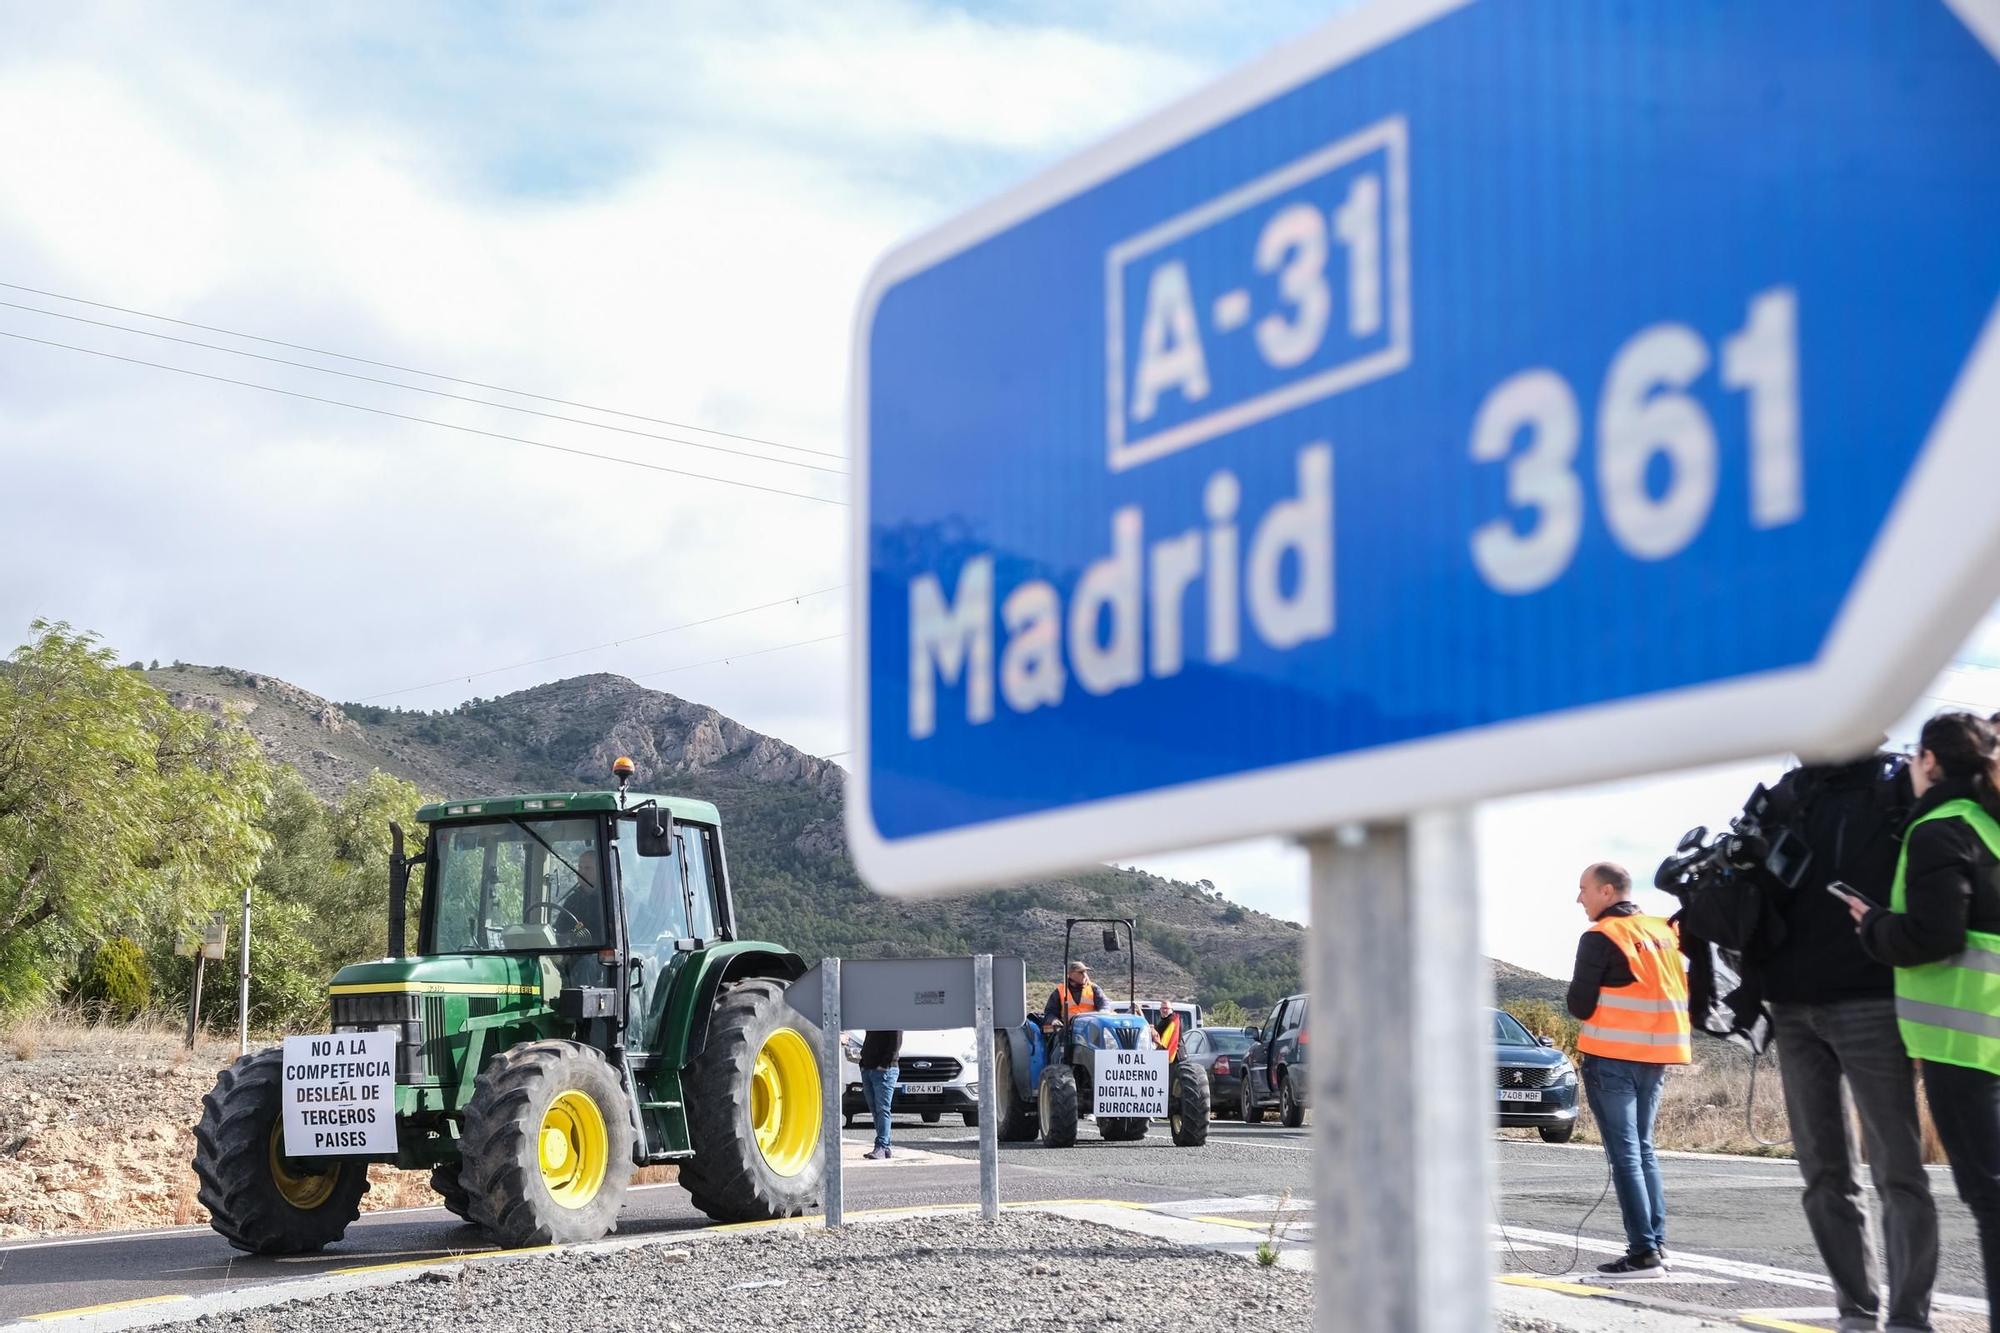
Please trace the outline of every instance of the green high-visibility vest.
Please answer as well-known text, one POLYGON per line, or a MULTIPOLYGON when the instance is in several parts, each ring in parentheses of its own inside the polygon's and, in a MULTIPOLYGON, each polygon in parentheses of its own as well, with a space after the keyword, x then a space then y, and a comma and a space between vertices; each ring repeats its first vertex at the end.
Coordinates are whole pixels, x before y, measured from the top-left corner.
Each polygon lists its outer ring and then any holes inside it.
MULTIPOLYGON (((1948 959, 1912 967, 1896 967, 1894 983, 1899 1025, 1907 1053, 1914 1058, 2000 1073, 2000 935, 1967 930, 1963 951, 1948 959)), ((1912 834, 1917 824, 1958 817, 1969 823, 1996 857, 2000 857, 2000 823, 1972 799, 1949 800, 1911 823, 1912 834)), ((1907 838, 1893 880, 1890 908, 1898 914, 1906 911, 1907 838)))

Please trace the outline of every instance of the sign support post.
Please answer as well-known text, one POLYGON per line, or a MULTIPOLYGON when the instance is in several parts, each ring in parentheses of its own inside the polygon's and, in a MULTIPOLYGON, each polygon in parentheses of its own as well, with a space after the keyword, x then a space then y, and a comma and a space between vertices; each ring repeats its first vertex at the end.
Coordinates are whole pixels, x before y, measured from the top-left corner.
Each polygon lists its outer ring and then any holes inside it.
POLYGON ((197 948, 194 957, 194 968, 191 992, 189 1016, 185 1042, 186 1049, 193 1050, 195 1045, 206 955, 205 949, 197 948))
POLYGON ((238 975, 239 1055, 248 1054, 248 1022, 251 930, 251 888, 247 883, 243 890, 238 975))
POLYGON ((974 956, 975 1000, 975 1040, 977 1044, 979 1077, 978 1101, 979 1123, 980 1202, 981 1217, 988 1222, 997 1220, 999 1213, 997 1144, 997 1108, 993 968, 990 953, 974 956))
POLYGON ((1347 826, 1309 839, 1312 929, 1310 937, 1311 1026, 1329 1035, 1310 1060, 1318 1325, 1322 1333, 1354 1328, 1434 1333, 1489 1327, 1490 1063, 1480 1038, 1491 989, 1482 982, 1470 813, 1454 810, 1401 822, 1347 826), (1407 1115, 1382 1115, 1371 1109, 1386 1105, 1407 1108, 1407 1115))
POLYGON ((836 1229, 843 1225, 842 1125, 840 968, 841 959, 823 958, 820 965, 821 1005, 820 1011, 823 1067, 822 1131, 825 1161, 823 1184, 825 1226, 836 1229))

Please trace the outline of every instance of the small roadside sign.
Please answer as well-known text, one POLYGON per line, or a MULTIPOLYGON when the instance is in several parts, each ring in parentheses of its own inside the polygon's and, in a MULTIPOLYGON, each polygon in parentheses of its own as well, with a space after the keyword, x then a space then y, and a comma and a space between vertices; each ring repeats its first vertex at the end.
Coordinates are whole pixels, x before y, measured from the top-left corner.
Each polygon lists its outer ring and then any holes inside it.
MULTIPOLYGON (((967 957, 841 960, 839 1006, 842 1024, 847 1029, 940 1030, 974 1026, 976 1017, 975 958, 967 957)), ((1026 976, 1024 959, 997 956, 992 960, 993 1024, 1003 1029, 1018 1026, 1026 1017, 1026 976)), ((786 989, 787 1003, 806 1020, 818 1026, 822 1021, 822 969, 817 963, 786 989)))
POLYGON ((209 960, 220 960, 226 955, 228 932, 227 922, 220 913, 216 913, 208 924, 204 927, 201 948, 202 956, 209 960))
POLYGON ((395 1118, 395 1071, 396 1035, 387 1031, 286 1037, 284 1042, 282 1106, 285 1154, 292 1157, 393 1153, 397 1149, 395 1118))
POLYGON ((1095 1067, 1093 1112, 1100 1117, 1158 1117, 1167 1114, 1168 1053, 1162 1049, 1128 1050, 1098 1051, 1095 1067))

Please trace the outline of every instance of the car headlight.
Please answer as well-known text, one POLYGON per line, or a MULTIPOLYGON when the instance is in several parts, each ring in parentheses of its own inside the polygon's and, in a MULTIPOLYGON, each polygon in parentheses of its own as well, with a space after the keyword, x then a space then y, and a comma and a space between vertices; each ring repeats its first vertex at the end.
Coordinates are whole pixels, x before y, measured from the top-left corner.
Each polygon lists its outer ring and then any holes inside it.
POLYGON ((1577 1071, 1572 1064, 1565 1062, 1554 1082, 1554 1087, 1565 1088, 1576 1085, 1577 1080, 1577 1071))

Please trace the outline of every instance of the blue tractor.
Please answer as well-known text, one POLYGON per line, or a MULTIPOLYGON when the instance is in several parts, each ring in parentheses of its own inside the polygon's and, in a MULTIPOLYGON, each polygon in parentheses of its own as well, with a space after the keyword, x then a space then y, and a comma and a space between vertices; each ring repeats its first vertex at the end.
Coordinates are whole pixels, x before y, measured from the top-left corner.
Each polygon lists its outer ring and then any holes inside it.
MULTIPOLYGON (((1066 923, 1063 976, 1068 973, 1076 925, 1103 926, 1102 941, 1106 953, 1121 952, 1117 927, 1123 927, 1128 966, 1129 1012, 1097 1011, 1075 1015, 1070 1021, 1049 1021, 1031 1012, 1020 1027, 995 1032, 995 1089, 1001 1112, 997 1129, 1002 1141, 1024 1142, 1038 1137, 1046 1147, 1069 1147, 1075 1143, 1079 1119, 1091 1115, 1099 1056, 1111 1051, 1157 1048, 1158 1042, 1138 1005, 1133 923, 1127 919, 1072 918, 1066 923)), ((1197 1063, 1182 1060, 1168 1070, 1167 1118, 1174 1144, 1185 1147, 1204 1145, 1209 1127, 1210 1091, 1206 1071, 1197 1063)), ((1147 1116, 1093 1116, 1101 1137, 1110 1141, 1132 1141, 1144 1138, 1151 1124, 1147 1116)))

